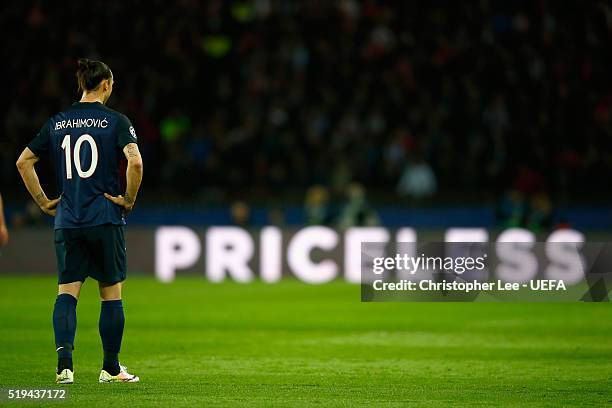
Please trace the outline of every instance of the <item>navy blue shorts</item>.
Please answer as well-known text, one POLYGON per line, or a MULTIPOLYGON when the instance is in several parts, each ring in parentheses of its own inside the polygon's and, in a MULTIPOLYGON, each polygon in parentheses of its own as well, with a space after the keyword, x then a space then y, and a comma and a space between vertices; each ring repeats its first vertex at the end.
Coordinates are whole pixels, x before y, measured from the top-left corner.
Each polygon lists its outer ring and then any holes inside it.
POLYGON ((126 247, 123 226, 107 224, 93 227, 55 230, 55 244, 58 268, 58 283, 61 284, 79 281, 83 282, 88 276, 100 282, 112 284, 124 281, 126 277, 126 247))

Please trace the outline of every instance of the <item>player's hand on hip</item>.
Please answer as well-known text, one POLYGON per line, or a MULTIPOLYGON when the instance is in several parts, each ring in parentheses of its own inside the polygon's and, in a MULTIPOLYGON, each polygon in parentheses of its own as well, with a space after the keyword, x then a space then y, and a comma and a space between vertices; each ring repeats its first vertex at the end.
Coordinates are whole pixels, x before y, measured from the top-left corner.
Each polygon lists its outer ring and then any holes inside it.
POLYGON ((115 196, 113 196, 107 193, 104 193, 104 196, 109 200, 115 204, 123 208, 126 213, 128 213, 132 211, 134 204, 134 202, 128 198, 125 197, 121 195, 115 196))
POLYGON ((56 198, 56 199, 47 200, 43 202, 40 206, 41 210, 46 214, 51 216, 55 216, 56 214, 56 208, 60 200, 60 198, 56 198))

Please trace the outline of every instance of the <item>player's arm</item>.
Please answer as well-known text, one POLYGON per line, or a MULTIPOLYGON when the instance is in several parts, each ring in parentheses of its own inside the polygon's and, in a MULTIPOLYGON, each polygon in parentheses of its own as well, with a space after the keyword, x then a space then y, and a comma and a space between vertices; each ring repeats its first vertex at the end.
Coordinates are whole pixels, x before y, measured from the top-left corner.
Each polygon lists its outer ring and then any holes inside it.
POLYGON ((27 146, 18 159, 16 165, 26 187, 29 192, 42 211, 49 215, 54 216, 56 215, 56 207, 61 198, 53 199, 49 199, 42 188, 37 174, 35 168, 35 164, 39 161, 39 157, 34 154, 27 146))
POLYGON ((134 205, 142 181, 143 173, 143 163, 142 158, 136 143, 129 143, 122 149, 127 160, 126 181, 126 190, 123 196, 121 195, 114 197, 107 193, 105 193, 105 197, 114 203, 124 208, 125 212, 130 212, 134 205))
POLYGON ((0 194, 0 247, 5 245, 8 243, 9 237, 8 230, 6 226, 6 221, 5 223, 3 204, 2 197, 0 194))

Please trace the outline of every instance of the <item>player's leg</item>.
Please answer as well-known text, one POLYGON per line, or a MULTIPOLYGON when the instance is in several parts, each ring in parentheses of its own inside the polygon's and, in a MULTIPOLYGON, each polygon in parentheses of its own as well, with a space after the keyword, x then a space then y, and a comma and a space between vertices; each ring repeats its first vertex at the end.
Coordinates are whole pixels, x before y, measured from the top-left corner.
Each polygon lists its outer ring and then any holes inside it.
POLYGON ((83 248, 78 236, 73 232, 58 229, 55 233, 55 240, 58 269, 58 295, 54 304, 53 317, 53 323, 55 338, 55 343, 58 360, 56 376, 56 383, 73 383, 73 366, 72 355, 77 324, 76 313, 76 308, 82 284, 85 278, 84 274, 87 267, 86 257, 83 252, 83 248))
POLYGON ((99 378, 99 382, 139 382, 139 377, 128 373, 127 368, 119 364, 119 356, 123 334, 125 320, 121 295, 122 283, 120 282, 113 284, 99 282, 99 286, 101 301, 101 311, 99 325, 100 336, 102 340, 104 354, 103 367, 99 378))
POLYGON ((82 282, 78 281, 64 284, 59 284, 58 293, 54 306, 53 315, 53 325, 55 337, 56 352, 58 357, 56 382, 71 383, 73 380, 72 376, 73 368, 72 352, 74 348, 74 341, 76 330, 76 308, 82 282), (70 373, 64 372, 69 369, 70 373))
POLYGON ((94 277, 98 280, 101 303, 101 308, 99 324, 99 330, 104 352, 103 367, 99 378, 99 382, 138 382, 139 378, 128 373, 126 368, 120 365, 119 360, 125 320, 122 299, 122 283, 126 276, 126 251, 122 226, 107 225, 95 228, 92 232, 91 237, 97 243, 96 247, 100 249, 101 271, 94 277))
POLYGON ((99 323, 99 331, 102 342, 104 354, 103 369, 114 377, 120 373, 119 355, 123 334, 125 320, 121 295, 122 282, 112 284, 99 282, 99 289, 101 301, 101 309, 99 323))

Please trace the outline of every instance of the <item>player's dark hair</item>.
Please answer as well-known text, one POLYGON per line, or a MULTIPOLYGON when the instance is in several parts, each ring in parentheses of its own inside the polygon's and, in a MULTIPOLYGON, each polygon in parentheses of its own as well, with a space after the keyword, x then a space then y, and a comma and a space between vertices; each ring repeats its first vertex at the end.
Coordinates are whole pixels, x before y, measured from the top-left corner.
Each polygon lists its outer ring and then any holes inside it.
POLYGON ((79 91, 88 91, 95 90, 103 80, 112 78, 112 73, 109 67, 104 62, 91 60, 84 58, 78 59, 78 69, 76 75, 78 83, 79 91))

